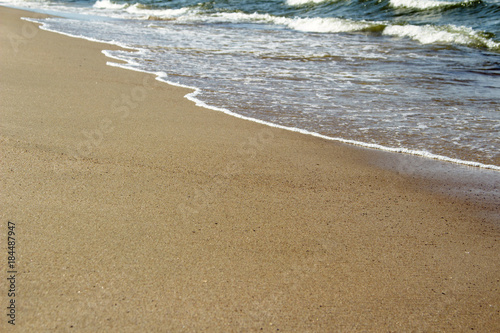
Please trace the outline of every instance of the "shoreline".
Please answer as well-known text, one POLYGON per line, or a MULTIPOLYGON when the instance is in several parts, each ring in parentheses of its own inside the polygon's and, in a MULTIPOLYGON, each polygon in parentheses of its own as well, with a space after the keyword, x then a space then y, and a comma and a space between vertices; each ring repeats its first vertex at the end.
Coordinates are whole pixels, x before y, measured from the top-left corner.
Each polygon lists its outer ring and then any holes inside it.
MULTIPOLYGON (((1 7, 2 17, 0 37, 6 46, 27 30, 32 37, 18 40, 19 49, 2 48, 1 84, 4 103, 0 138, 2 153, 2 234, 8 221, 15 221, 19 236, 18 329, 135 331, 138 327, 145 330, 191 331, 295 331, 466 330, 492 331, 499 329, 500 297, 497 292, 499 243, 498 210, 483 199, 476 203, 428 192, 419 178, 405 177, 375 166, 385 156, 372 151, 242 120, 196 106, 184 97, 190 90, 160 83, 151 75, 105 65, 110 60, 101 53, 109 44, 96 43, 32 28, 36 26, 18 18, 37 14, 1 7), (82 158, 76 158, 70 153, 80 150, 82 158)), ((6 292, 2 292, 1 302, 6 304, 6 292)), ((0 328, 10 328, 3 319, 0 328)), ((7 291, 4 278, 0 288, 7 291)), ((432 186, 443 186, 434 179, 432 186)))
MULTIPOLYGON (((451 157, 421 150, 416 150, 408 148, 387 146, 377 143, 371 143, 338 137, 331 136, 308 130, 295 127, 284 126, 254 117, 242 115, 225 108, 210 105, 203 101, 195 97, 201 89, 176 83, 160 77, 163 73, 156 73, 132 67, 126 60, 115 57, 105 50, 102 51, 108 58, 123 62, 114 64, 110 61, 109 65, 128 70, 136 71, 142 73, 156 75, 160 82, 192 90, 192 92, 187 94, 185 97, 193 102, 198 106, 225 113, 234 117, 266 125, 272 127, 283 129, 332 141, 385 152, 410 155, 447 163, 451 163, 459 166, 472 167, 500 172, 500 165, 490 164, 482 162, 451 157)), ((49 29, 45 27, 41 23, 41 29, 73 38, 77 38, 93 42, 103 43, 116 46, 127 50, 141 51, 139 49, 116 42, 109 42, 70 34, 49 29)), ((37 12, 44 13, 49 13, 50 11, 41 9, 37 12)), ((66 13, 70 17, 75 14, 66 13)))
MULTIPOLYGON (((483 206, 483 209, 492 212, 495 226, 500 227, 500 212, 496 212, 497 203, 500 199, 500 166, 471 161, 452 158, 423 151, 416 151, 405 148, 396 148, 375 144, 371 144, 358 141, 328 136, 298 128, 279 125, 267 121, 238 114, 227 109, 209 105, 196 97, 200 88, 182 85, 161 78, 162 73, 149 72, 141 69, 131 67, 127 61, 111 55, 106 49, 101 52, 108 58, 113 60, 106 63, 110 66, 154 76, 160 82, 190 90, 184 97, 197 106, 228 115, 240 119, 253 122, 267 126, 314 137, 374 152, 374 158, 369 164, 394 172, 398 175, 421 179, 430 184, 426 189, 435 194, 443 194, 467 202, 483 206)), ((46 28, 41 24, 40 29, 72 38, 80 39, 91 42, 101 43, 128 50, 141 51, 132 47, 118 43, 112 43, 64 33, 46 28)))

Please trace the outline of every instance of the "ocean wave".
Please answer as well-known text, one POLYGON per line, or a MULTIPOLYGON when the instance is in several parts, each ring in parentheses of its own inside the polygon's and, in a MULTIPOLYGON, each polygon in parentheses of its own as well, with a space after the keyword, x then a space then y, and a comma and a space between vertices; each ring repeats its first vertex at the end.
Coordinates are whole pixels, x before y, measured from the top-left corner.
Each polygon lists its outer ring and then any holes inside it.
MULTIPOLYGON (((179 23, 193 23, 197 22, 212 23, 250 23, 282 26, 292 30, 317 33, 368 33, 412 39, 422 44, 434 44, 461 45, 470 47, 491 49, 496 51, 500 51, 500 43, 492 39, 493 35, 481 32, 468 27, 449 25, 419 25, 407 24, 399 25, 386 22, 356 20, 328 17, 312 17, 308 18, 275 16, 267 13, 222 12, 208 13, 197 7, 185 7, 177 9, 150 9, 138 3, 131 5, 119 5, 106 0, 98 0, 93 8, 118 9, 137 19, 160 20, 174 20, 179 23)), ((428 2, 443 2, 432 0, 428 2)))
MULTIPOLYGON (((139 3, 132 4, 116 3, 110 0, 97 0, 91 8, 95 11, 105 11, 109 16, 143 20, 174 20, 180 23, 194 23, 198 22, 213 23, 251 23, 281 26, 295 31, 318 33, 366 33, 412 39, 422 44, 433 44, 458 45, 476 48, 485 48, 496 52, 500 52, 500 42, 496 40, 493 34, 478 31, 469 27, 449 25, 439 25, 391 24, 391 22, 355 20, 343 18, 324 17, 291 17, 277 16, 267 13, 221 12, 211 13, 198 6, 184 7, 176 9, 152 8, 139 3)), ((450 1, 424 0, 390 0, 393 5, 418 6, 422 8, 430 8, 437 5, 462 4, 471 3, 471 1, 454 2, 450 1)), ((305 3, 307 0, 286 0, 290 3, 305 3)))
POLYGON ((205 16, 204 20, 211 21, 221 21, 235 23, 243 22, 248 23, 252 22, 257 23, 271 24, 284 26, 293 30, 306 32, 329 33, 351 32, 362 31, 377 24, 367 22, 336 18, 301 18, 297 17, 293 18, 254 13, 253 14, 237 13, 219 13, 209 16, 205 16))
POLYGON ((147 14, 149 19, 155 18, 174 19, 179 22, 185 22, 202 21, 208 23, 250 23, 278 25, 297 31, 321 33, 372 33, 389 36, 409 38, 423 44, 436 44, 459 45, 478 48, 485 48, 497 51, 500 50, 500 43, 492 39, 492 35, 478 31, 468 27, 449 25, 425 25, 421 26, 409 24, 403 25, 392 25, 387 22, 365 21, 360 21, 338 18, 324 18, 316 17, 308 18, 292 17, 294 18, 255 13, 250 14, 239 12, 222 12, 211 14, 203 13, 190 8, 185 8, 174 10, 145 10, 132 6, 127 9, 128 12, 147 14))
POLYGON ((460 27, 451 25, 443 26, 423 25, 425 26, 407 25, 389 25, 383 30, 383 34, 393 36, 410 38, 424 44, 449 44, 462 45, 472 47, 486 48, 494 50, 500 50, 500 43, 493 40, 485 34, 474 30, 468 27, 460 27))
POLYGON ((174 19, 186 14, 192 10, 192 8, 186 7, 178 9, 154 9, 150 6, 139 3, 129 4, 131 3, 116 3, 109 0, 97 0, 92 7, 94 9, 114 12, 112 16, 120 15, 120 11, 123 18, 142 19, 155 19, 159 20, 166 19, 174 19))
POLYGON ((130 14, 136 15, 143 19, 165 19, 167 20, 180 18, 185 17, 190 18, 188 17, 196 18, 197 11, 191 8, 187 7, 176 9, 151 9, 139 3, 137 3, 126 8, 126 12, 130 14))
POLYGON ((112 2, 109 0, 99 0, 94 3, 93 8, 100 9, 111 9, 115 10, 118 9, 122 9, 128 6, 127 4, 119 4, 112 2))
POLYGON ((148 18, 148 19, 175 20, 180 23, 184 22, 189 23, 193 22, 218 23, 251 23, 275 25, 283 26, 293 30, 307 32, 330 33, 349 32, 362 31, 378 25, 375 23, 336 18, 301 18, 297 17, 293 18, 256 13, 249 14, 241 12, 220 12, 212 14, 205 13, 189 8, 185 8, 174 10, 145 10, 133 5, 126 9, 128 13, 136 13, 148 18))
POLYGON ((250 22, 272 24, 280 25, 297 31, 323 33, 353 33, 357 32, 372 33, 390 36, 409 38, 423 44, 435 44, 460 45, 477 48, 486 48, 491 50, 500 51, 500 43, 493 39, 491 34, 481 32, 468 27, 461 26, 447 25, 442 26, 436 25, 425 25, 421 26, 409 24, 403 25, 392 25, 386 22, 366 21, 359 21, 347 19, 335 18, 298 18, 300 17, 291 18, 275 16, 267 14, 223 13, 219 13, 206 19, 236 23, 241 22, 250 22))
POLYGON ((295 30, 307 32, 333 33, 346 32, 351 32, 362 31, 369 28, 375 24, 362 21, 357 21, 345 19, 333 18, 295 18, 285 22, 285 25, 290 28, 295 30))
POLYGON ((286 4, 290 6, 300 6, 313 3, 318 4, 316 3, 321 3, 329 1, 332 1, 330 0, 286 0, 286 4))
POLYGON ((475 5, 483 2, 480 0, 452 1, 428 0, 390 0, 389 2, 392 7, 397 8, 405 8, 423 10, 439 8, 459 7, 466 6, 475 5))

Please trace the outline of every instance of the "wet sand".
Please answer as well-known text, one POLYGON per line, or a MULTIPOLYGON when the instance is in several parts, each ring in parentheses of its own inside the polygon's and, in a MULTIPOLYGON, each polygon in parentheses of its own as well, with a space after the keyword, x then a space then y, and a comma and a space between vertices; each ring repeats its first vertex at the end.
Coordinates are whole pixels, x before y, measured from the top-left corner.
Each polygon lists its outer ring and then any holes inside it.
MULTIPOLYGON (((15 222, 16 242, 16 326, 10 325, 4 313, 0 325, 0 331, 164 332, 193 331, 224 332, 268 331, 292 332, 409 331, 500 331, 500 237, 497 208, 486 199, 473 201, 449 192, 429 191, 429 182, 441 187, 439 180, 426 180, 374 166, 376 159, 392 159, 389 155, 261 125, 198 107, 183 97, 191 91, 157 82, 153 76, 105 65, 108 60, 100 51, 116 47, 46 32, 19 18, 41 15, 0 7, 1 160, 0 239, 7 240, 8 221, 15 222)), ((5 313, 9 304, 7 254, 3 252, 0 300, 5 313)))

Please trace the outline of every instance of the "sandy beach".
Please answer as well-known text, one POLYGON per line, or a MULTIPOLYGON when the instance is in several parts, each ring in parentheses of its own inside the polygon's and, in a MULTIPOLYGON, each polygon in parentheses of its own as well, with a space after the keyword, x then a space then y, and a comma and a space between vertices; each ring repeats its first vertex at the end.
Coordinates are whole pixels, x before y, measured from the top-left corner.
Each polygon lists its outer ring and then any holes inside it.
POLYGON ((266 126, 200 107, 183 97, 192 91, 158 82, 153 76, 106 65, 109 60, 100 51, 117 47, 43 31, 20 17, 39 17, 43 15, 0 6, 1 167, 0 232, 2 246, 0 296, 2 310, 0 332, 272 332, 430 332, 500 332, 500 213, 495 196, 485 199, 433 189, 443 185, 375 166, 375 162, 391 155, 266 126), (15 261, 9 268, 6 242, 10 225, 15 234, 15 261), (11 300, 15 300, 15 326, 8 315, 11 300), (10 295, 13 274, 15 295, 10 295))

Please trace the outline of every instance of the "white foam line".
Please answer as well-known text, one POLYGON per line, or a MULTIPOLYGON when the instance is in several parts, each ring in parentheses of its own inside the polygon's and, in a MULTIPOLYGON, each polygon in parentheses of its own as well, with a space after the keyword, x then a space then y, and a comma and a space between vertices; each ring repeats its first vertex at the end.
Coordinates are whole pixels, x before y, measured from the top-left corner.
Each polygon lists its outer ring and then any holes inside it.
POLYGON ((287 0, 286 3, 287 5, 292 6, 299 6, 312 3, 316 4, 328 1, 329 0, 287 0))
MULTIPOLYGON (((102 50, 103 54, 110 58, 126 62, 128 64, 123 64, 107 62, 107 65, 149 74, 155 75, 157 80, 168 84, 193 90, 194 91, 183 96, 193 102, 197 106, 216 111, 222 112, 234 117, 272 127, 321 138, 326 140, 333 141, 374 149, 397 153, 403 153, 441 161, 454 163, 466 166, 500 171, 500 166, 458 159, 423 151, 413 150, 405 148, 396 148, 390 147, 337 137, 332 137, 302 129, 280 125, 262 120, 241 115, 224 108, 212 106, 196 98, 197 95, 201 92, 200 88, 184 85, 163 79, 161 76, 166 76, 166 73, 156 72, 152 72, 132 67, 133 63, 128 60, 113 56, 106 50, 102 50)), ((25 20, 41 24, 40 29, 57 33, 71 37, 85 39, 94 42, 105 43, 115 45, 127 49, 131 49, 141 51, 141 49, 133 47, 113 41, 109 42, 78 35, 74 35, 50 29, 44 26, 47 23, 28 18, 21 18, 25 20)))

